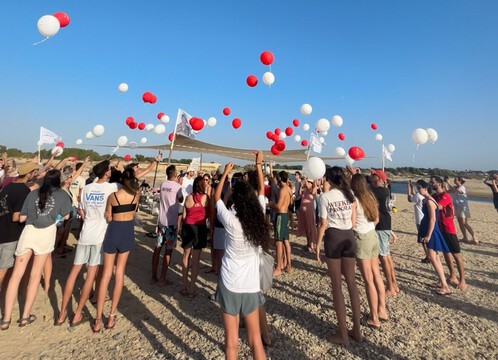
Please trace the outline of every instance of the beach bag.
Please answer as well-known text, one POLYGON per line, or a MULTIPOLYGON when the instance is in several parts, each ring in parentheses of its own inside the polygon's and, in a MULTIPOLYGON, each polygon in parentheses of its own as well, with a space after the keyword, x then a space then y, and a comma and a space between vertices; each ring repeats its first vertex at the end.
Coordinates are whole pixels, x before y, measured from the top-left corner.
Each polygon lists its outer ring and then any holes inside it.
POLYGON ((260 285, 260 290, 264 292, 272 288, 273 278, 273 270, 274 260, 273 256, 264 251, 260 247, 259 252, 260 263, 259 267, 260 285))

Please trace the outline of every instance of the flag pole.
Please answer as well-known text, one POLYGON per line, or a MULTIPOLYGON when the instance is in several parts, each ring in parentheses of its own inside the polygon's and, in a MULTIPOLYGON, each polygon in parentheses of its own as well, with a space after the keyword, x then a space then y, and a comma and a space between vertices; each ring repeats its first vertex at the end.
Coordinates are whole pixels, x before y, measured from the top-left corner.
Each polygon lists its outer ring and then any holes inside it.
POLYGON ((180 113, 180 109, 178 109, 177 117, 175 123, 173 135, 172 142, 171 140, 170 147, 168 157, 168 161, 167 165, 169 166, 171 162, 171 158, 173 150, 174 144, 176 137, 177 128, 179 113, 180 113))
POLYGON ((385 159, 384 144, 382 144, 382 171, 384 171, 385 167, 385 159))

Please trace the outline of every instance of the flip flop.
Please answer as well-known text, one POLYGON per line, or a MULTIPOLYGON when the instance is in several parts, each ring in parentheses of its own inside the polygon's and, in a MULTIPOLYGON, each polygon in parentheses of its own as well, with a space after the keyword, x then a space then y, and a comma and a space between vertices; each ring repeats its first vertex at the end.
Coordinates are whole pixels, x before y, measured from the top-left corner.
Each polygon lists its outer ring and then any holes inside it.
POLYGON ((365 316, 362 317, 361 322, 360 320, 361 325, 366 326, 369 328, 373 329, 378 330, 382 327, 379 325, 372 324, 368 322, 369 318, 366 314, 365 316))
POLYGON ((451 294, 451 292, 447 292, 442 290, 442 289, 439 290, 438 291, 437 289, 436 294, 442 296, 446 296, 451 294))
POLYGON ((19 325, 17 326, 21 327, 24 327, 34 322, 37 318, 35 315, 29 315, 28 317, 22 318, 17 321, 19 325))

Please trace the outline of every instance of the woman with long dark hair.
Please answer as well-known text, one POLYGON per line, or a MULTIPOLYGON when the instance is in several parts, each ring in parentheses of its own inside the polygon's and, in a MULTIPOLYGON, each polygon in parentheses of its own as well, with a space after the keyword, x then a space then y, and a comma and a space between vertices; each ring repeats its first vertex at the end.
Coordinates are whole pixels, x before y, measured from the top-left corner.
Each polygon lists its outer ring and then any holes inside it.
POLYGON ((360 326, 361 319, 360 300, 355 278, 356 241, 353 230, 353 226, 356 222, 356 210, 357 204, 344 173, 343 168, 333 167, 326 170, 325 177, 331 188, 320 196, 319 205, 320 222, 317 239, 317 259, 321 264, 320 248, 323 238, 328 272, 331 279, 333 301, 338 321, 339 331, 331 338, 332 342, 349 346, 349 333, 355 340, 360 341, 362 337, 360 326), (345 278, 349 292, 353 314, 353 328, 351 333, 348 332, 346 321, 346 309, 341 284, 341 273, 345 278))
POLYGON ((121 183, 122 187, 107 198, 107 204, 105 213, 108 223, 106 234, 103 242, 104 262, 101 282, 98 290, 97 303, 97 311, 93 329, 94 332, 100 332, 104 305, 109 283, 112 276, 115 263, 115 284, 112 297, 111 309, 106 328, 111 329, 115 326, 116 320, 116 313, 124 282, 124 275, 126 265, 130 251, 135 247, 134 226, 134 218, 138 206, 140 194, 140 187, 133 168, 127 168, 122 172, 121 183))
POLYGON ((245 181, 238 181, 234 184, 232 192, 233 208, 229 211, 221 199, 223 185, 234 164, 229 162, 226 166, 214 196, 216 202, 217 216, 224 226, 226 233, 226 248, 222 263, 221 274, 216 293, 216 299, 219 303, 223 311, 223 319, 225 331, 225 355, 227 359, 236 359, 238 354, 238 334, 240 315, 243 317, 247 331, 248 341, 255 359, 265 359, 265 354, 261 338, 259 316, 259 308, 264 304, 265 300, 260 290, 259 265, 259 246, 264 250, 268 249, 270 241, 270 226, 262 210, 265 204, 264 195, 256 196, 254 189, 245 181))
POLYGON ((35 300, 44 266, 54 248, 57 230, 56 223, 61 223, 68 218, 72 208, 71 199, 60 189, 61 179, 61 172, 57 170, 49 170, 45 176, 41 187, 28 195, 23 205, 18 221, 27 223, 19 239, 15 254, 16 258, 14 267, 6 292, 4 316, 1 323, 1 330, 9 329, 14 304, 17 296, 20 283, 30 259, 34 255, 26 297, 22 315, 18 322, 21 328, 36 320, 36 316, 29 313, 35 300))
POLYGON ((207 237, 208 233, 206 221, 209 217, 210 213, 210 208, 209 197, 205 192, 205 182, 203 176, 199 176, 194 179, 192 193, 188 195, 185 201, 183 216, 182 235, 182 248, 184 248, 182 265, 183 285, 181 293, 193 298, 198 294, 195 285, 199 272, 201 252, 207 245, 207 237), (191 257, 191 277, 189 282, 188 279, 189 261, 191 257))
POLYGON ((357 245, 356 257, 359 268, 365 283, 366 293, 370 310, 370 314, 364 321, 364 325, 374 328, 379 328, 381 321, 387 321, 387 314, 385 298, 385 289, 379 266, 379 244, 375 228, 379 218, 379 213, 377 200, 371 191, 366 180, 365 176, 357 173, 352 176, 351 183, 351 188, 357 200, 356 221, 354 225, 354 229, 357 245))

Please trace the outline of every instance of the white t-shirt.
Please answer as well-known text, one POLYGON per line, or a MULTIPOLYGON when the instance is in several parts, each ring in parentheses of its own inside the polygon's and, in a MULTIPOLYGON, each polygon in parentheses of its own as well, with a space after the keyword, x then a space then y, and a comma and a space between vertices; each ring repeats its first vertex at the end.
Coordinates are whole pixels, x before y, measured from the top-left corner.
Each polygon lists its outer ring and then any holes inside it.
POLYGON ((352 218, 353 205, 344 195, 339 189, 333 189, 322 194, 319 201, 319 213, 321 218, 327 218, 327 228, 335 228, 341 230, 345 230, 352 229, 352 218))
POLYGON ((182 205, 184 205, 185 201, 187 196, 193 192, 193 186, 194 178, 188 179, 185 175, 182 179, 182 184, 181 184, 183 195, 183 200, 182 205))
POLYGON ((73 205, 74 207, 78 207, 78 197, 80 193, 85 186, 86 179, 81 176, 78 176, 70 185, 69 189, 72 195, 72 199, 73 205))
MULTIPOLYGON (((235 211, 228 210, 222 200, 218 200, 216 204, 218 220, 223 224, 226 232, 226 242, 225 253, 222 260, 221 274, 221 278, 225 287, 230 291, 236 293, 255 293, 260 291, 259 268, 259 249, 247 241, 244 235, 242 227, 239 220, 235 215, 235 211)), ((264 209, 264 196, 258 196, 259 203, 264 209)))
POLYGON ((375 224, 373 221, 369 221, 365 215, 364 209, 363 208, 359 200, 357 198, 356 200, 357 204, 356 215, 356 225, 354 231, 359 234, 365 234, 373 230, 375 230, 375 224))
POLYGON ((104 216, 108 196, 117 191, 118 187, 117 183, 111 183, 105 182, 103 183, 91 183, 83 188, 81 196, 81 207, 85 213, 84 222, 78 243, 84 245, 93 245, 102 243, 104 239, 108 224, 104 216))
POLYGON ((462 185, 460 185, 460 186, 456 188, 456 192, 452 193, 453 203, 455 207, 459 207, 463 209, 467 208, 468 206, 468 201, 467 197, 466 188, 462 185))
POLYGON ((424 197, 419 193, 415 193, 410 197, 410 201, 415 204, 413 206, 414 209, 415 221, 417 225, 420 225, 423 217, 424 216, 422 210, 423 203, 424 197))

